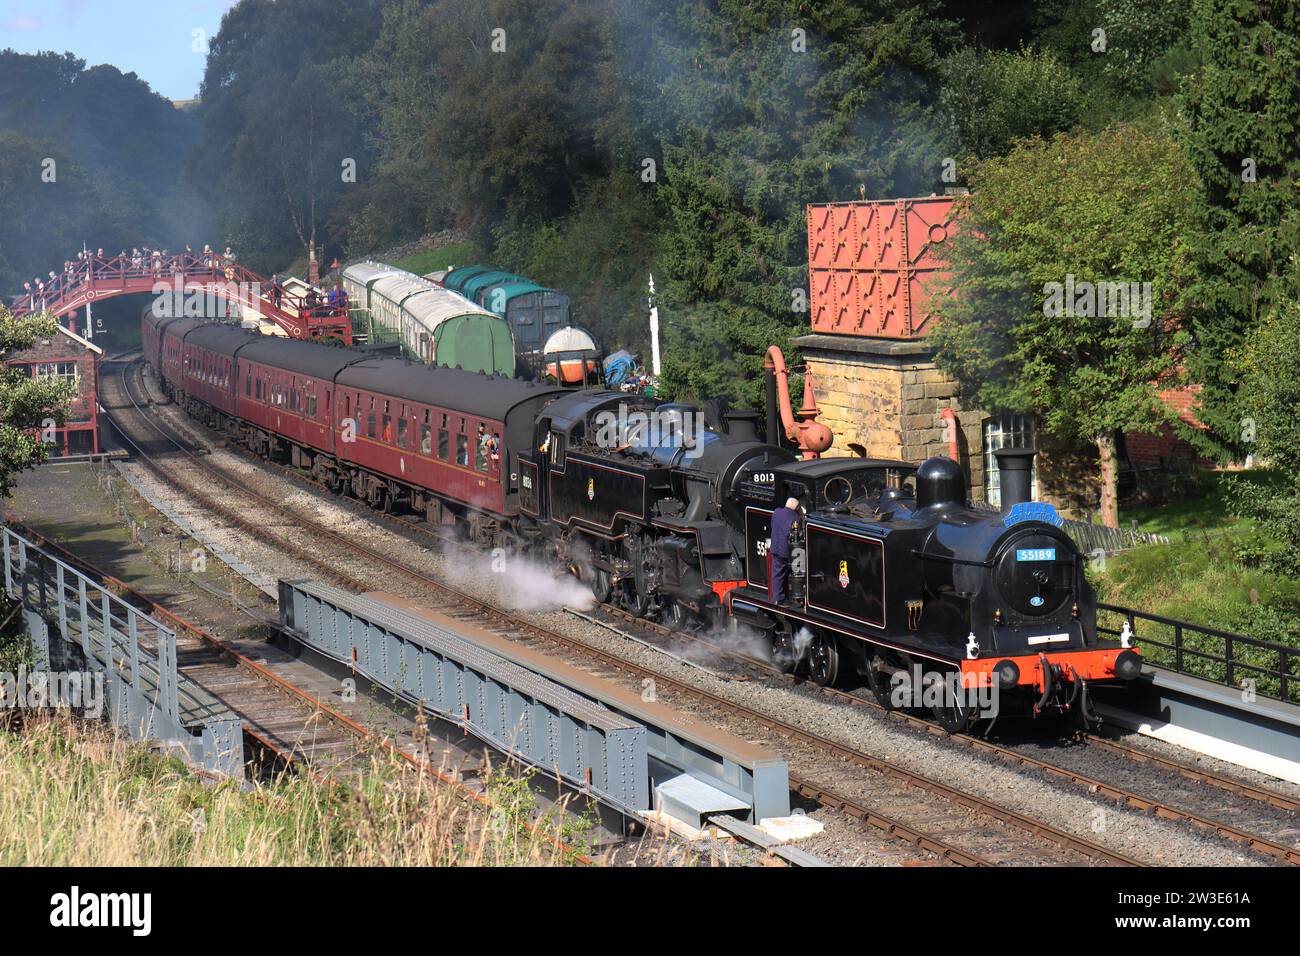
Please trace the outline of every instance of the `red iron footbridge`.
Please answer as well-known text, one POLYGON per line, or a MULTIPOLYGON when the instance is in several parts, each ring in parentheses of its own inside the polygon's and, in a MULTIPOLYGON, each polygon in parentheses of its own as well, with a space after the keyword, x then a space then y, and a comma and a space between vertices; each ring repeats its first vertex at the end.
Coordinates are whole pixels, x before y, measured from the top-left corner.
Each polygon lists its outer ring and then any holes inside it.
POLYGON ((17 316, 46 311, 58 318, 101 300, 129 294, 204 296, 236 303, 278 324, 291 337, 307 339, 337 338, 352 345, 351 325, 346 304, 332 304, 309 293, 299 293, 280 288, 233 260, 212 252, 196 253, 191 252, 172 255, 102 257, 93 255, 75 262, 66 272, 13 300, 12 311, 17 316))

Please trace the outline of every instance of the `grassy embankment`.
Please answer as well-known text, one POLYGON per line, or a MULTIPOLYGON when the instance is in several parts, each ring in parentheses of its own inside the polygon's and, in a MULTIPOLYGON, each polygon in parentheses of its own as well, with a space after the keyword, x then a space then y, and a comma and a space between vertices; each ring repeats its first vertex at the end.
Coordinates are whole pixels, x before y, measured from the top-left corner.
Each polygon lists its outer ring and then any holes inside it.
MULTIPOLYGON (((1261 569, 1251 555, 1278 545, 1255 521, 1230 515, 1230 486, 1233 478, 1258 483, 1277 482, 1278 476, 1262 469, 1234 474, 1208 473, 1203 476, 1206 493, 1202 497, 1161 506, 1124 511, 1123 521, 1137 520, 1138 529, 1168 536, 1171 544, 1141 547, 1107 559, 1105 570, 1094 577, 1102 601, 1300 648, 1300 581, 1261 569)), ((1213 638, 1188 636, 1188 646, 1222 656, 1223 642, 1213 638)), ((1271 668, 1277 667, 1277 655, 1243 652, 1240 659, 1271 668)), ((1217 680, 1225 674, 1223 665, 1202 661, 1200 673, 1217 680)), ((1172 630, 1143 624, 1138 631, 1171 642, 1172 630)), ((1276 688, 1276 681, 1260 680, 1260 690, 1276 688)), ((1147 649, 1159 660, 1157 648, 1147 649)))
POLYGON ((404 257, 394 259, 391 264, 399 268, 421 275, 435 271, 475 264, 480 262, 480 257, 472 243, 466 242, 454 242, 444 246, 423 250, 404 257))
POLYGON ((232 781, 204 782, 178 761, 114 739, 103 726, 60 719, 28 718, 24 724, 0 732, 0 865, 143 866, 416 865, 422 866, 563 865, 573 860, 542 835, 564 834, 556 822, 543 819, 536 834, 521 824, 534 811, 528 789, 502 773, 490 789, 497 809, 489 813, 466 804, 444 785, 399 766, 394 759, 376 753, 357 790, 293 775, 246 791, 232 781))

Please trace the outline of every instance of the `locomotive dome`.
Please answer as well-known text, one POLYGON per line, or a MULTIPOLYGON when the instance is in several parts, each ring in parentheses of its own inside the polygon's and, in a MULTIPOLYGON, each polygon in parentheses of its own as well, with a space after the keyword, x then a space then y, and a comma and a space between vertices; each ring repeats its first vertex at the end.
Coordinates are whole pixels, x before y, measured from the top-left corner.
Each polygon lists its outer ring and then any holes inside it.
POLYGON ((965 476, 960 464, 946 457, 936 456, 928 459, 919 466, 916 475, 916 502, 918 510, 937 505, 951 505, 964 506, 967 501, 965 476))

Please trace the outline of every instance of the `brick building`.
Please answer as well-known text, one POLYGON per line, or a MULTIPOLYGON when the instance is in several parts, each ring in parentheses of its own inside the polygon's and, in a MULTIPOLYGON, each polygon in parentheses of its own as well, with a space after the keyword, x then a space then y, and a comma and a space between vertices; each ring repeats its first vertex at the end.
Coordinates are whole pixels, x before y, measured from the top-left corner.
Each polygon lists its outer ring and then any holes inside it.
MULTIPOLYGON (((918 462, 929 456, 953 454, 964 467, 973 499, 996 506, 1000 500, 995 449, 1030 444, 1040 449, 1034 471, 1034 495, 1072 516, 1096 508, 1099 495, 1097 449, 1063 446, 1040 432, 1032 415, 996 415, 961 405, 955 382, 937 367, 927 337, 934 320, 931 299, 945 287, 939 252, 952 230, 954 197, 821 204, 808 207, 811 333, 795 339, 812 374, 821 420, 835 435, 831 455, 863 454, 918 462)), ((1189 453, 1168 428, 1159 435, 1126 435, 1128 452, 1135 465, 1156 468, 1189 453)), ((1168 392, 1165 399, 1190 421, 1195 400, 1194 391, 1168 392)))
POLYGON ((21 369, 35 378, 58 377, 76 383, 76 392, 69 405, 65 424, 56 430, 55 442, 58 456, 99 454, 96 384, 98 365, 103 353, 100 348, 76 333, 74 324, 70 327, 61 325, 54 336, 37 342, 30 348, 6 357, 6 367, 21 369))

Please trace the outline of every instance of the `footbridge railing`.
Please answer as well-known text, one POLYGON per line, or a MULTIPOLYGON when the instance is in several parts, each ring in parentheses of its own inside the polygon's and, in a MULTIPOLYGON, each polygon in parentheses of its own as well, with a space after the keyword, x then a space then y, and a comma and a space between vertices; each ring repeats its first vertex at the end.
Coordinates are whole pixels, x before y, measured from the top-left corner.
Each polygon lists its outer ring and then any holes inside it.
POLYGON ((18 316, 44 311, 59 317, 100 300, 126 294, 149 293, 157 295, 168 291, 201 293, 234 301, 277 323, 291 336, 303 338, 338 338, 347 344, 351 344, 351 325, 346 302, 317 299, 313 293, 296 293, 279 287, 229 257, 210 252, 174 254, 124 255, 109 257, 94 255, 71 263, 48 281, 41 280, 10 301, 11 309, 18 316))

